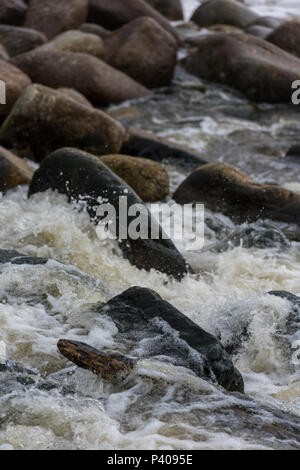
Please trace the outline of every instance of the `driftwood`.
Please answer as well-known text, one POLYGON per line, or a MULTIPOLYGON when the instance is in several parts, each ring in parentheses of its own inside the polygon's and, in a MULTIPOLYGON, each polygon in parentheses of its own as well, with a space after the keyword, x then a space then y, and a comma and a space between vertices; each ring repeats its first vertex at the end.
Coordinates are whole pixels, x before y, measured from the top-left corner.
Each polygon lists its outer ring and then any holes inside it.
POLYGON ((124 356, 115 354, 105 354, 84 343, 66 340, 58 340, 58 348, 62 355, 80 367, 91 371, 102 376, 103 378, 112 382, 117 382, 129 375, 133 368, 134 364, 133 360, 124 356))

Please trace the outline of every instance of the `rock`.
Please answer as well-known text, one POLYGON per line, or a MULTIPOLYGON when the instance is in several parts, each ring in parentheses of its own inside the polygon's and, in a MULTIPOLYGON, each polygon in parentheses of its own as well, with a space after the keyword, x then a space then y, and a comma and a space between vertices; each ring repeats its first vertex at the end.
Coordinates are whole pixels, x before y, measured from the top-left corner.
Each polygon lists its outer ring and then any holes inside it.
POLYGON ((268 41, 286 51, 300 58, 300 21, 289 21, 284 23, 268 35, 267 40, 268 41))
POLYGON ((5 61, 0 60, 0 80, 4 81, 6 90, 6 104, 0 104, 0 121, 8 115, 22 92, 31 82, 28 76, 15 66, 5 61))
POLYGON ((93 108, 93 106, 82 94, 71 88, 60 88, 56 90, 62 93, 69 98, 70 98, 76 101, 77 103, 93 108))
POLYGON ((50 39, 65 31, 76 28, 86 21, 88 6, 88 0, 31 0, 26 17, 25 26, 29 28, 35 29, 44 33, 47 38, 50 39))
POLYGON ((29 195, 51 189, 67 195, 69 199, 85 201, 87 205, 87 210, 92 220, 97 223, 101 220, 98 210, 103 200, 115 207, 117 218, 117 235, 120 247, 125 257, 138 268, 148 270, 155 269, 165 273, 179 280, 187 273, 187 264, 170 239, 164 238, 161 229, 159 239, 151 239, 150 228, 159 228, 156 222, 135 192, 96 157, 76 149, 65 148, 57 151, 45 159, 34 175, 29 190, 29 195), (142 205, 148 218, 148 232, 145 238, 134 239, 127 236, 127 228, 137 217, 128 216, 128 221, 122 224, 124 214, 118 215, 123 208, 120 202, 121 195, 126 197, 128 209, 135 204, 142 205), (121 226, 121 233, 119 229, 119 222, 121 226))
POLYGON ((6 250, 0 249, 0 265, 2 265, 8 263, 19 265, 25 264, 34 265, 38 265, 42 264, 43 265, 47 263, 48 259, 44 258, 34 257, 27 255, 22 254, 14 250, 6 250))
POLYGON ((193 14, 191 20, 201 27, 205 27, 217 24, 226 24, 236 26, 242 29, 254 23, 259 17, 258 15, 243 5, 233 0, 209 0, 199 6, 193 14))
POLYGON ((215 162, 202 166, 190 175, 179 187, 176 191, 173 197, 175 201, 181 204, 197 202, 205 204, 210 209, 217 212, 221 212, 229 216, 238 221, 254 221, 264 218, 299 224, 300 222, 300 196, 293 192, 282 188, 276 185, 258 184, 230 165, 219 162, 215 162))
POLYGON ((245 32, 254 36, 264 39, 272 32, 272 29, 268 27, 256 25, 252 25, 246 29, 245 32))
POLYGON ((119 103, 126 100, 145 96, 150 92, 146 88, 121 72, 115 69, 99 59, 87 54, 83 54, 67 52, 41 51, 33 51, 14 58, 13 63, 18 66, 24 71, 26 71, 33 81, 54 88, 58 88, 62 87, 73 88, 81 93, 96 106, 106 106, 112 103, 119 103))
POLYGON ((166 139, 161 138, 152 133, 137 128, 131 127, 128 131, 122 149, 122 153, 145 158, 151 159, 155 161, 162 162, 162 161, 174 163, 174 164, 190 168, 195 168, 206 163, 197 153, 187 147, 179 145, 166 139))
POLYGON ((258 17, 253 24, 253 26, 262 26, 274 29, 278 28, 284 21, 283 19, 275 17, 267 16, 263 17, 258 17))
POLYGON ((294 162, 300 163, 300 144, 296 144, 292 146, 287 153, 286 156, 287 159, 294 162))
POLYGON ((115 0, 111 1, 103 0, 90 0, 89 5, 88 20, 89 22, 98 24, 109 30, 115 30, 139 17, 151 17, 163 27, 167 31, 173 35, 178 42, 181 42, 176 32, 167 19, 165 18, 148 4, 143 0, 115 0))
POLYGON ((165 1, 157 0, 146 0, 149 4, 161 14, 166 17, 171 21, 179 21, 184 19, 182 6, 181 1, 182 0, 163 0, 165 1))
POLYGON ((244 387, 241 375, 234 367, 232 362, 219 340, 201 328, 190 319, 164 300, 154 291, 140 287, 132 287, 95 310, 99 315, 109 315, 115 323, 122 338, 128 341, 147 338, 146 351, 141 351, 142 346, 139 347, 139 355, 152 356, 165 356, 172 360, 173 364, 186 367, 194 371, 197 375, 216 382, 229 391, 243 392, 244 387))
POLYGON ((219 33, 204 36, 197 50, 187 57, 184 64, 189 72, 202 78, 227 84, 234 87, 244 93, 249 99, 259 102, 291 102, 292 91, 291 86, 292 82, 298 79, 300 75, 300 60, 296 58, 270 43, 254 36, 242 34, 225 34, 219 33))
POLYGON ((44 44, 47 40, 45 36, 41 33, 37 31, 30 29, 5 25, 0 25, 0 42, 6 49, 11 57, 26 52, 44 44))
POLYGON ((0 24, 8 24, 17 25, 21 24, 24 18, 27 11, 27 7, 25 3, 21 0, 1 0, 0 7, 0 24))
POLYGON ((83 53, 89 54, 99 58, 103 58, 104 54, 104 44, 102 39, 96 35, 87 33, 80 31, 75 30, 71 30, 61 34, 57 36, 46 44, 42 46, 37 50, 42 51, 54 51, 61 52, 65 51, 83 53))
POLYGON ((0 146, 0 192, 4 192, 10 189, 19 185, 23 185, 29 184, 32 178, 33 174, 33 169, 23 160, 15 155, 4 148, 0 146))
POLYGON ((80 26, 79 30, 87 33, 96 35, 101 38, 103 39, 112 33, 110 32, 112 31, 107 30, 101 26, 93 23, 85 23, 80 26))
POLYGON ((105 61, 114 67, 122 71, 144 85, 148 88, 155 88, 169 85, 172 79, 177 59, 177 55, 178 45, 174 37, 161 27, 153 18, 142 17, 134 20, 104 39, 105 49, 105 61))
POLYGON ((2 45, 1 43, 0 45, 0 60, 8 61, 9 59, 9 55, 7 51, 2 45))
POLYGON ((37 161, 41 161, 50 152, 66 145, 72 145, 102 155, 106 153, 115 153, 119 151, 123 141, 125 132, 122 125, 103 112, 76 102, 61 92, 39 85, 34 84, 26 89, 16 104, 13 110, 4 123, 0 131, 0 141, 9 143, 17 148, 29 148, 37 161))
POLYGON ((153 202, 163 200, 169 193, 169 178, 168 173, 162 165, 147 159, 122 155, 108 155, 101 157, 101 161, 128 184, 138 195, 144 202, 153 202))

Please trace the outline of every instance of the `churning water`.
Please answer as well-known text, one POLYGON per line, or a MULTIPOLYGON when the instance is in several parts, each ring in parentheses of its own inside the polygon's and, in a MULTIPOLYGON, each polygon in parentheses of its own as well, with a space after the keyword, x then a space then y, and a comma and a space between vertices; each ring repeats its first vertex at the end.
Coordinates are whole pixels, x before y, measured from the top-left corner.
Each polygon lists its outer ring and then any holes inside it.
MULTIPOLYGON (((294 315, 299 322, 291 333, 286 327, 292 311, 289 301, 265 293, 274 290, 285 290, 300 296, 300 243, 287 241, 284 237, 263 237, 251 243, 246 234, 241 245, 223 241, 236 229, 248 231, 246 226, 237 227, 224 215, 207 212, 205 228, 206 247, 200 253, 184 253, 196 272, 180 282, 170 282, 164 274, 140 271, 123 259, 113 242, 101 242, 86 213, 69 205, 64 197, 50 192, 36 195, 28 201, 25 188, 8 192, 0 201, 0 247, 57 260, 43 265, 3 265, 0 272, 0 337, 6 344, 9 357, 21 365, 37 372, 58 384, 58 388, 28 388, 16 381, 14 376, 0 371, 0 449, 223 449, 300 448, 299 431, 292 418, 300 415, 300 368, 293 361, 292 343, 299 339, 300 311, 294 315), (118 386, 109 384, 91 373, 74 367, 57 352, 57 340, 61 338, 80 340, 98 348, 138 355, 146 347, 142 340, 133 347, 122 343, 114 324, 109 318, 99 317, 93 308, 94 303, 104 302, 134 285, 152 288, 209 332, 220 337, 224 345, 231 349, 234 362, 244 376, 247 398, 229 393, 195 376, 188 370, 150 359, 141 359, 126 383, 118 386), (70 393, 60 393, 63 384, 70 393)), ((258 181, 276 182, 300 192, 299 164, 285 161, 284 154, 292 143, 300 143, 299 109, 286 106, 254 105, 228 88, 205 83, 178 70, 174 84, 169 89, 157 91, 152 97, 110 108, 110 113, 127 123, 136 125, 197 149, 209 162, 217 159, 233 164, 258 181)), ((297 9, 296 1, 247 0, 261 14, 287 15, 297 9)), ((168 168, 173 190, 186 175, 186 170, 170 164, 168 168)), ((187 8, 195 8, 197 1, 186 0, 187 8)), ((277 229, 294 230, 293 226, 277 225, 277 229)), ((268 224, 268 233, 275 233, 274 224, 268 224)), ((256 224, 252 230, 262 230, 262 225, 256 224)))

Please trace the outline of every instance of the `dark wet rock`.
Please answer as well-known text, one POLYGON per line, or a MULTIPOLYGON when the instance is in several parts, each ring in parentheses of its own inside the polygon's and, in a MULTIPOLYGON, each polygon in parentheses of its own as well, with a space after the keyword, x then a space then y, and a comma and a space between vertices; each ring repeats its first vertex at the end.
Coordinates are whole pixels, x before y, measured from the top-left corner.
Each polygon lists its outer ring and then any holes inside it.
POLYGON ((291 161, 300 163, 300 144, 294 144, 289 150, 286 155, 286 158, 291 161))
POLYGON ((162 15, 143 0, 116 0, 112 1, 102 0, 89 0, 89 6, 88 21, 92 23, 98 24, 109 30, 114 30, 119 28, 125 24, 137 18, 146 16, 152 18, 160 24, 165 30, 169 32, 179 41, 179 38, 176 32, 167 19, 162 16, 162 15))
POLYGON ((24 264, 35 265, 45 264, 49 261, 45 258, 33 257, 31 256, 22 254, 14 250, 6 250, 0 249, 0 264, 12 263, 13 264, 20 265, 24 264))
POLYGON ((1 0, 0 7, 0 24, 6 24, 17 25, 21 24, 24 19, 25 15, 27 11, 27 5, 21 0, 1 0))
POLYGON ((13 107, 15 103, 23 91, 31 82, 30 78, 21 70, 15 66, 5 61, 0 60, 0 80, 4 81, 6 88, 6 104, 0 104, 0 121, 8 115, 13 107))
POLYGON ((144 340, 147 345, 143 355, 159 357, 166 356, 174 364, 190 368, 198 375, 217 382, 227 390, 243 392, 243 380, 239 372, 235 369, 231 360, 219 340, 202 329, 173 306, 164 300, 154 291, 139 287, 132 287, 97 309, 98 314, 110 316, 116 324, 120 335, 125 339, 144 340))
POLYGON ((127 24, 104 39, 105 49, 105 61, 114 67, 122 71, 144 85, 148 88, 155 88, 169 85, 172 79, 177 59, 178 44, 172 35, 160 26, 153 18, 142 17, 134 20, 127 24))
POLYGON ((199 26, 204 27, 219 24, 227 24, 239 27, 240 28, 244 28, 255 22, 259 17, 258 15, 243 5, 233 0, 210 0, 200 5, 193 14, 191 20, 198 24, 199 26))
POLYGON ((101 156, 101 161, 128 184, 138 195, 144 202, 153 202, 163 200, 169 193, 169 178, 168 173, 161 164, 144 158, 133 157, 126 155, 107 155, 102 157, 101 156))
POLYGON ((0 25, 0 42, 6 49, 11 57, 24 53, 42 45, 47 41, 46 37, 41 33, 32 29, 25 28, 6 25, 0 25))
POLYGON ((159 239, 151 239, 151 226, 160 228, 147 210, 148 218, 148 231, 146 239, 138 238, 137 240, 127 237, 127 228, 137 217, 128 216, 127 225, 119 216, 123 208, 120 204, 120 196, 126 196, 128 208, 135 204, 140 204, 144 207, 142 201, 132 189, 103 163, 98 158, 76 149, 65 148, 55 152, 45 159, 34 175, 29 190, 29 195, 51 189, 67 195, 70 200, 78 200, 86 204, 87 210, 92 220, 96 223, 102 219, 98 212, 102 200, 109 203, 116 209, 117 222, 116 233, 119 240, 119 244, 125 258, 140 269, 150 270, 155 269, 181 280, 187 271, 186 262, 177 250, 171 240, 163 237, 163 232, 159 229, 159 239), (121 233, 119 229, 119 221, 121 225, 121 233))
POLYGON ((242 246, 244 248, 251 248, 253 247, 261 249, 271 249, 275 248, 283 250, 290 247, 290 241, 282 231, 271 225, 264 223, 257 223, 253 224, 248 224, 245 226, 239 227, 227 237, 221 241, 207 247, 208 251, 223 252, 231 248, 242 246))
POLYGON ((152 133, 137 128, 131 127, 128 131, 122 149, 122 153, 146 158, 161 162, 165 161, 174 163, 178 165, 190 168, 195 168, 202 164, 206 163, 199 154, 187 147, 175 143, 163 138, 161 138, 152 133))
POLYGON ((26 17, 25 26, 29 28, 35 29, 44 33, 47 38, 50 39, 63 32, 71 29, 75 29, 85 22, 86 20, 88 8, 88 0, 31 0, 26 17))
POLYGON ((92 23, 85 23, 80 26, 79 30, 87 33, 96 35, 101 38, 103 39, 112 33, 111 32, 111 31, 106 29, 103 27, 99 25, 92 23))
POLYGON ((55 51, 60 52, 67 51, 76 53, 85 53, 99 58, 103 58, 104 54, 104 44, 102 39, 98 36, 94 34, 86 33, 81 31, 75 30, 71 30, 66 32, 62 33, 38 49, 40 51, 55 51))
POLYGON ((204 36, 198 47, 185 61, 186 70, 198 77, 223 83, 234 87, 244 93, 249 99, 259 102, 291 102, 291 84, 300 77, 300 60, 261 38, 244 34, 225 34, 219 33, 204 36))
POLYGON ((161 14, 167 18, 171 21, 179 21, 184 19, 183 11, 182 7, 181 0, 146 0, 149 4, 161 14))
POLYGON ((259 37, 263 39, 267 38, 267 37, 272 31, 272 29, 268 27, 264 26, 256 25, 252 25, 246 29, 245 32, 254 36, 259 37))
POLYGON ((0 141, 10 143, 14 148, 30 149, 37 161, 41 161, 50 152, 66 145, 70 145, 102 155, 106 153, 116 153, 120 150, 125 134, 124 127, 102 111, 83 105, 70 98, 63 93, 41 85, 34 84, 26 89, 5 121, 0 131, 0 141))
POLYGON ((25 185, 30 183, 33 173, 33 169, 23 160, 4 148, 0 146, 0 192, 4 192, 8 190, 19 185, 25 185))
POLYGON ((33 51, 14 58, 13 63, 19 67, 31 77, 33 82, 39 83, 53 88, 66 87, 73 88, 81 93, 96 106, 104 106, 114 103, 119 103, 125 100, 137 98, 147 95, 150 92, 144 87, 120 71, 115 69, 101 60, 88 54, 83 54, 67 52, 41 51, 33 51))
POLYGON ((270 42, 284 50, 294 55, 295 56, 300 57, 300 21, 289 21, 284 23, 272 32, 266 39, 270 42))
POLYGON ((235 168, 230 165, 219 162, 215 162, 202 166, 190 175, 180 186, 176 191, 173 197, 175 201, 181 204, 197 202, 205 204, 210 209, 216 212, 221 212, 229 216, 238 221, 255 221, 264 218, 299 224, 300 222, 300 196, 294 192, 282 188, 276 185, 258 184, 235 168))

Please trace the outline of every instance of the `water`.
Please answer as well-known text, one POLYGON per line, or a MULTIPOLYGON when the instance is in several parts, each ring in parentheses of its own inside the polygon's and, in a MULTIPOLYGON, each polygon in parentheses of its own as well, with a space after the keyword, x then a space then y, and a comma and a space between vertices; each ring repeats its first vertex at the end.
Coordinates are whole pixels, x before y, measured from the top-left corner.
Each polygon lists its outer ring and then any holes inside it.
MULTIPOLYGON (((9 357, 21 365, 71 389, 73 393, 63 395, 57 390, 25 389, 6 374, 0 373, 0 449, 225 449, 300 448, 291 419, 279 413, 284 412, 300 417, 300 370, 292 362, 292 341, 299 339, 299 329, 289 337, 286 327, 291 309, 289 301, 264 293, 273 290, 285 290, 300 296, 300 243, 293 242, 287 246, 278 241, 267 247, 226 246, 222 249, 215 247, 237 227, 225 216, 207 212, 205 228, 206 248, 198 253, 184 253, 196 272, 179 283, 170 283, 164 274, 141 272, 123 259, 115 245, 101 242, 87 215, 70 206, 64 197, 50 192, 27 199, 25 187, 8 193, 0 200, 0 247, 58 260, 66 266, 52 260, 42 266, 3 266, 0 272, 0 337, 6 344, 9 357), (140 360, 127 383, 117 386, 106 383, 88 371, 79 370, 58 353, 56 343, 60 337, 83 341, 97 348, 132 353, 131 346, 120 343, 115 325, 109 318, 97 316, 92 305, 104 302, 135 284, 153 289, 208 331, 219 336, 226 347, 231 347, 234 362, 245 378, 246 394, 256 402, 230 394, 195 376, 188 370, 150 359, 140 360), (290 430, 290 441, 280 439, 280 429, 290 430), (263 429, 263 423, 268 423, 268 429, 263 429)), ((110 108, 110 113, 121 118, 127 124, 134 124, 195 148, 209 161, 220 160, 232 163, 258 181, 276 182, 300 192, 300 167, 284 160, 284 153, 291 143, 300 143, 299 109, 285 106, 254 106, 237 93, 227 88, 205 83, 178 70, 173 86, 166 90, 159 90, 150 98, 110 108)), ((296 12, 296 1, 271 2, 256 0, 248 3, 261 13, 281 15, 296 12)), ((168 165, 173 191, 188 172, 179 167, 168 165)), ((193 0, 186 2, 187 12, 198 6, 193 0)), ((145 347, 141 342, 134 346, 136 351, 145 347)))

